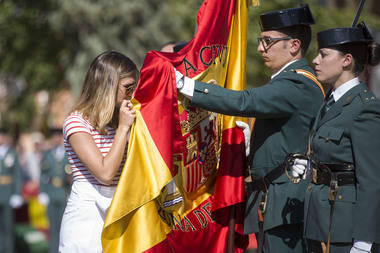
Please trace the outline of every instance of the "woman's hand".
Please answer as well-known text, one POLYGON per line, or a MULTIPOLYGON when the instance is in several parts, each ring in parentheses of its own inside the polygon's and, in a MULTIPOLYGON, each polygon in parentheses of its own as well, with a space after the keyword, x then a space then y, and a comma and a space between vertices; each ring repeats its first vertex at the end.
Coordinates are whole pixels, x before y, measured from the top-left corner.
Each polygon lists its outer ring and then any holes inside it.
POLYGON ((127 130, 129 130, 135 120, 136 116, 136 113, 131 102, 128 100, 123 100, 120 107, 119 116, 119 126, 117 127, 121 128, 126 127, 127 130))

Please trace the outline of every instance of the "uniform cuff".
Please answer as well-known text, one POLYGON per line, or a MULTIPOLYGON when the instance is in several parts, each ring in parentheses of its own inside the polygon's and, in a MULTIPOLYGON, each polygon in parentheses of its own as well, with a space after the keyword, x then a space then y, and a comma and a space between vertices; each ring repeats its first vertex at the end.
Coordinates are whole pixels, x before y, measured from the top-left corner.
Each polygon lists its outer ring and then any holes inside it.
POLYGON ((355 248, 369 252, 371 251, 372 244, 371 242, 367 242, 358 240, 354 240, 353 248, 354 246, 355 248))

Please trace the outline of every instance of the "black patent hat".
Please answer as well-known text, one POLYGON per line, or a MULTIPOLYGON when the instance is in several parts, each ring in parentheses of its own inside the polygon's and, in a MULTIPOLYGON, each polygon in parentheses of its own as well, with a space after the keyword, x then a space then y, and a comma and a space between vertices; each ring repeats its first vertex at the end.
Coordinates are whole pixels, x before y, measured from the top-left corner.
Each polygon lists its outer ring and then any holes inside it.
POLYGON ((63 134, 63 132, 62 128, 50 128, 49 131, 50 135, 59 134, 63 134))
POLYGON ((370 32, 363 21, 356 26, 357 27, 334 28, 322 31, 317 34, 318 48, 326 48, 345 44, 350 43, 362 43, 367 44, 375 41, 370 32))
POLYGON ((277 11, 273 11, 265 13, 260 16, 260 26, 262 31, 276 30, 287 27, 298 25, 308 25, 315 24, 315 22, 311 12, 307 4, 301 7, 285 9, 277 11))

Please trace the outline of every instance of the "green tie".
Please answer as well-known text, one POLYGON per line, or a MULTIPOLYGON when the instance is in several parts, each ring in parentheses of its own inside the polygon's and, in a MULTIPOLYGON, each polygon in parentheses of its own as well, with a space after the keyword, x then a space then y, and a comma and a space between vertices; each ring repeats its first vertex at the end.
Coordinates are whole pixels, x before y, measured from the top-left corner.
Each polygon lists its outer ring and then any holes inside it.
POLYGON ((322 107, 321 118, 323 118, 326 113, 331 107, 335 102, 333 95, 330 95, 327 100, 326 99, 323 109, 322 107))

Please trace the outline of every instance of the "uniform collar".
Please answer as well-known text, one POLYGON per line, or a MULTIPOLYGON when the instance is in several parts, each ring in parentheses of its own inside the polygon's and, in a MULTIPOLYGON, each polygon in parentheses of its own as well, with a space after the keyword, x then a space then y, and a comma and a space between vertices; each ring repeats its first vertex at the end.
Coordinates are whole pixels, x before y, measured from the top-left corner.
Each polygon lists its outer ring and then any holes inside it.
POLYGON ((9 146, 4 144, 5 145, 0 145, 0 159, 4 158, 9 148, 9 146))
POLYGON ((293 63, 299 60, 300 59, 295 59, 297 60, 294 60, 290 62, 289 62, 283 66, 280 70, 271 76, 271 80, 272 79, 282 72, 283 70, 293 63))
POLYGON ((348 81, 341 85, 336 89, 331 92, 333 93, 331 93, 334 97, 335 102, 339 100, 344 94, 352 88, 360 84, 359 78, 357 77, 348 81))

